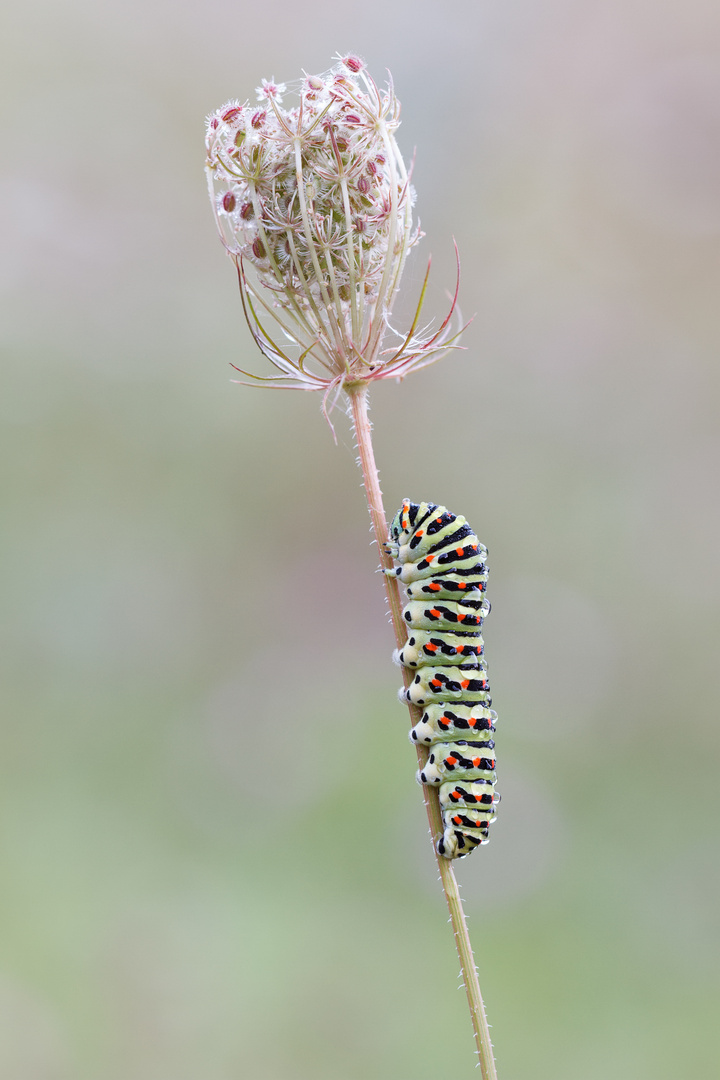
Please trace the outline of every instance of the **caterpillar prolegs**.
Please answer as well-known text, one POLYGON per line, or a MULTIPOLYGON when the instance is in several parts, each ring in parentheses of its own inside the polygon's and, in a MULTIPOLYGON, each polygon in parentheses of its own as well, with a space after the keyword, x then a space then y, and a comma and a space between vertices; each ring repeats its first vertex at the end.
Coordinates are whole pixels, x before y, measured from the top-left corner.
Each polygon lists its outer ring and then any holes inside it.
POLYGON ((411 741, 429 746, 428 762, 416 775, 419 783, 438 786, 444 832, 437 843, 437 851, 447 859, 461 858, 488 841, 488 826, 494 821, 499 795, 495 793, 494 735, 497 712, 492 711, 481 626, 491 607, 484 595, 487 581, 487 551, 464 519, 433 503, 412 503, 406 498, 391 524, 386 551, 400 565, 385 572, 406 584, 409 601, 402 612, 410 634, 405 645, 394 653, 395 661, 416 673, 408 688, 399 690, 400 699, 425 708, 421 719, 410 732, 411 741))

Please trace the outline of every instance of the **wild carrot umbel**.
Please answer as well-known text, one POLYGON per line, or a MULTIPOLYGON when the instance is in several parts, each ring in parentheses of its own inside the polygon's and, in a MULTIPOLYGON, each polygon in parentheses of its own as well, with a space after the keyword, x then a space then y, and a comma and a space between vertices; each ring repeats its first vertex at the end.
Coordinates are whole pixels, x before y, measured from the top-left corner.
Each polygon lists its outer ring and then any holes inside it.
MULTIPOLYGON (((460 331, 450 329, 457 298, 457 283, 448 314, 435 330, 420 327, 420 316, 428 280, 429 266, 409 329, 399 334, 389 321, 408 252, 421 236, 413 221, 414 191, 395 138, 401 110, 391 82, 382 91, 369 76, 360 57, 344 54, 328 73, 304 76, 297 86, 297 103, 287 110, 282 105, 286 85, 263 79, 255 103, 230 101, 208 117, 206 169, 212 206, 221 239, 236 266, 244 312, 254 340, 274 370, 265 376, 238 369, 250 385, 321 391, 325 418, 343 395, 352 418, 372 523, 383 568, 392 569, 392 560, 383 548, 389 537, 368 419, 368 387, 378 379, 401 378, 440 359, 457 341, 460 331)), ((451 862, 436 854, 461 964, 484 1080, 496 1077, 491 1045, 463 910, 451 862)), ((407 639, 397 578, 383 575, 398 649, 407 639)), ((423 788, 434 843, 443 831, 437 792, 423 788)), ((413 725, 421 718, 419 708, 409 705, 413 725)), ((428 751, 418 745, 419 763, 424 766, 428 751)))
POLYGON ((455 301, 442 325, 430 334, 419 330, 419 316, 427 282, 426 276, 412 325, 403 336, 391 331, 389 319, 408 251, 420 237, 412 216, 414 192, 394 135, 401 110, 391 84, 381 92, 356 56, 345 56, 331 71, 319 76, 304 76, 298 88, 299 103, 289 110, 281 107, 286 85, 264 80, 254 105, 231 100, 209 117, 207 125, 207 173, 211 200, 221 238, 237 266, 245 315, 257 345, 276 370, 269 378, 242 372, 252 382, 271 386, 323 391, 323 409, 347 388, 385 378, 399 378, 440 358, 453 341, 449 328, 455 301), (388 331, 396 341, 385 347, 388 331))

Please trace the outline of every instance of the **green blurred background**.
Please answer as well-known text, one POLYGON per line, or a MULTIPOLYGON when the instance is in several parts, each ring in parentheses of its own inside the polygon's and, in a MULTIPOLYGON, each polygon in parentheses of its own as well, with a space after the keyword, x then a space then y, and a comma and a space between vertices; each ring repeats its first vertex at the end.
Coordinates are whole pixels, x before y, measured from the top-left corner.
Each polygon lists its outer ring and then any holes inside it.
POLYGON ((471 1033, 432 855, 390 654, 392 643, 348 425, 339 412, 335 447, 313 395, 266 393, 231 385, 230 362, 262 368, 243 322, 234 273, 215 235, 203 178, 203 117, 230 97, 251 97, 262 76, 287 80, 329 67, 335 50, 359 50, 379 81, 390 67, 404 108, 399 142, 414 165, 424 239, 404 280, 413 297, 432 250, 431 310, 441 312, 454 275, 452 235, 460 246, 467 350, 401 385, 381 385, 372 395, 377 450, 389 510, 404 496, 437 500, 466 515, 490 549, 492 616, 486 626, 503 802, 490 846, 459 867, 502 1080, 714 1080, 719 1074, 720 868, 717 819, 718 490, 718 235, 720 231, 720 18, 710 2, 528 0, 267 3, 39 2, 6 10, 2 67, 3 508, 0 1075, 9 1080, 409 1080, 475 1076, 471 1033), (441 419, 452 440, 424 435, 426 421, 441 419))

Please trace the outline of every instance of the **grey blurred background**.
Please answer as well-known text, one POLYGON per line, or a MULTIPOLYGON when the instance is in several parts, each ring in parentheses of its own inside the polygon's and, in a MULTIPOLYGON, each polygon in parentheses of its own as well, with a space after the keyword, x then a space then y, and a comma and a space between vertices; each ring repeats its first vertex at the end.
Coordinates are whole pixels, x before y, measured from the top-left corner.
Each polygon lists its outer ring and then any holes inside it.
POLYGON ((0 801, 0 1075, 11 1080, 405 1080, 473 1076, 473 1044, 409 747, 380 583, 347 422, 337 414, 338 447, 321 418, 319 397, 233 387, 230 363, 263 367, 244 326, 234 273, 215 234, 203 178, 203 117, 230 97, 251 97, 262 76, 286 80, 329 67, 336 50, 358 50, 378 80, 391 68, 404 112, 399 144, 411 158, 425 238, 405 278, 408 312, 432 251, 431 311, 442 312, 454 273, 452 235, 462 251, 462 313, 475 316, 462 352, 400 386, 382 385, 373 392, 376 449, 389 511, 404 497, 435 499, 466 515, 490 549, 492 613, 485 634, 499 728, 501 811, 490 845, 459 867, 502 1080, 713 1080, 720 1072, 717 666, 719 569, 717 296, 720 219, 720 15, 708 0, 650 4, 646 0, 311 3, 36 2, 4 13, 2 178, 3 718, 0 801), (439 418, 452 439, 425 434, 439 418))

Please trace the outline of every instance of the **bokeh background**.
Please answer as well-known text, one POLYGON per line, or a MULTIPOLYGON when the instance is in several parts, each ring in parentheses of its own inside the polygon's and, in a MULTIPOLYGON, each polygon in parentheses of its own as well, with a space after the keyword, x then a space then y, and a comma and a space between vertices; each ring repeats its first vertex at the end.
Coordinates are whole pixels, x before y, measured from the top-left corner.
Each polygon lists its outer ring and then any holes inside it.
POLYGON ((391 638, 348 426, 339 412, 335 447, 314 395, 261 392, 232 385, 230 363, 262 367, 243 322, 234 273, 215 235, 203 179, 203 117, 230 97, 252 96, 262 76, 286 80, 328 67, 336 50, 358 50, 380 81, 391 68, 404 110, 399 142, 414 165, 424 239, 405 278, 408 312, 432 251, 431 311, 442 312, 454 272, 452 235, 460 244, 466 351, 400 385, 381 385, 372 396, 377 450, 389 510, 404 496, 434 499, 466 514, 490 550, 492 615, 485 629, 499 729, 501 812, 489 846, 459 868, 503 1080, 713 1080, 719 1073, 720 852, 718 842, 718 242, 720 230, 720 16, 715 3, 632 0, 412 0, 297 3, 18 1, 4 12, 2 194, 3 745, 0 763, 0 1075, 11 1080, 412 1080, 473 1075, 473 1043, 396 687, 391 638))

